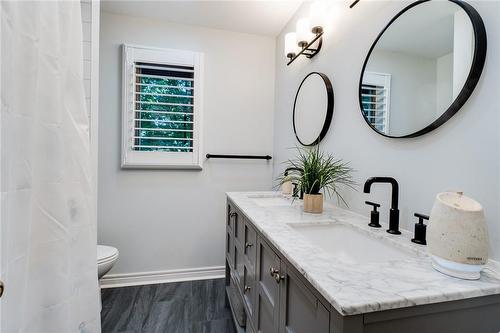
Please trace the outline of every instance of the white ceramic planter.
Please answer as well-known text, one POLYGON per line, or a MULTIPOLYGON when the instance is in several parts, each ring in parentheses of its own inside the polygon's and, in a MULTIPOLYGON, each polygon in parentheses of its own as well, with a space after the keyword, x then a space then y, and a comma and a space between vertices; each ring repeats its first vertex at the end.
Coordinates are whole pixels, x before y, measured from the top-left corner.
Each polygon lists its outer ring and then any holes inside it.
POLYGON ((293 189, 293 185, 291 181, 289 180, 288 180, 282 184, 282 194, 285 195, 292 195, 293 189))
POLYGON ((438 194, 430 215, 427 239, 429 252, 433 260, 433 267, 440 272, 456 277, 466 279, 479 279, 481 269, 488 259, 489 241, 486 223, 482 206, 474 200, 465 196, 459 192, 444 192, 438 194))

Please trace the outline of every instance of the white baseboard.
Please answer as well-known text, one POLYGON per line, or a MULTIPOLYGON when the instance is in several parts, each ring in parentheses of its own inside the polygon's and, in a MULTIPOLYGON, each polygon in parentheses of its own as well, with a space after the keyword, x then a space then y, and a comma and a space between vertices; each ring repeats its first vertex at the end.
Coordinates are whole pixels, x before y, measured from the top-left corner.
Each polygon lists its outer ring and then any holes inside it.
POLYGON ((144 285, 153 284, 174 282, 194 280, 200 280, 220 278, 225 276, 225 266, 215 266, 213 267, 205 267, 189 269, 183 269, 160 271, 117 274, 112 274, 104 276, 100 281, 101 288, 111 288, 129 286, 144 285))

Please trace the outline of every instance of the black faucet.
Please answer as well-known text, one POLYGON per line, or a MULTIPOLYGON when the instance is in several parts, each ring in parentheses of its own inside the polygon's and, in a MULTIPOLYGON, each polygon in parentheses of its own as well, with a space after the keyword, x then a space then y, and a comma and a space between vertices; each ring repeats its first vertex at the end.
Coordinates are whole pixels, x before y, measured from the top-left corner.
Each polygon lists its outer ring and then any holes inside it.
POLYGON ((364 193, 370 193, 370 188, 373 183, 388 183, 392 185, 392 196, 390 213, 389 220, 389 229, 386 231, 391 234, 402 234, 399 230, 399 212, 398 205, 399 187, 398 183, 394 178, 390 177, 371 177, 365 182, 364 187, 364 193))
MULTIPOLYGON (((298 171, 302 176, 303 174, 303 170, 302 168, 294 167, 290 167, 284 170, 284 176, 287 176, 290 170, 291 171, 298 171)), ((292 196, 295 197, 297 197, 297 188, 298 184, 292 182, 293 186, 294 184, 292 196)), ((303 191, 301 188, 299 200, 300 199, 303 199, 303 191)))

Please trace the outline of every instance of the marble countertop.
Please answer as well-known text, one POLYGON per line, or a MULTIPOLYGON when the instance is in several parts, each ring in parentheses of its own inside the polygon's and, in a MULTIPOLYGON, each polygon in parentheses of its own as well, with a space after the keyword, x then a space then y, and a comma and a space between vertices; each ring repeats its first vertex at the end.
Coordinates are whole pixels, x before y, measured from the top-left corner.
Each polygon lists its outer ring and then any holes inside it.
MULTIPOLYGON (((412 306, 449 301, 495 294, 500 294, 500 278, 487 269, 483 270, 480 280, 470 281, 450 277, 438 272, 431 267, 431 261, 426 251, 426 247, 411 242, 412 233, 402 229, 402 235, 391 235, 386 232, 386 225, 381 221, 383 227, 379 229, 368 227, 369 218, 326 203, 323 214, 310 214, 302 212, 302 201, 283 197, 279 192, 228 192, 227 196, 259 230, 331 304, 341 315, 352 315, 412 306), (386 260, 361 264, 343 262, 326 251, 309 241, 292 227, 293 224, 346 224, 360 232, 400 249, 409 255, 409 259, 399 260, 386 260), (258 205, 256 198, 277 198, 274 204, 271 199, 269 205, 258 205), (283 198, 290 202, 284 202, 279 198, 283 198)), ((496 262, 491 261, 487 264, 498 272, 500 265, 496 262)))

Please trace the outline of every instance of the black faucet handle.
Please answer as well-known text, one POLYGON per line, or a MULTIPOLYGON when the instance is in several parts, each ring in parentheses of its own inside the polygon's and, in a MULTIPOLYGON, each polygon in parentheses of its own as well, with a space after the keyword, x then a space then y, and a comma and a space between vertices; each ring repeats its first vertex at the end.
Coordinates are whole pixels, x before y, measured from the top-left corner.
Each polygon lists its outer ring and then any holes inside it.
POLYGON ((414 237, 411 241, 418 244, 422 245, 426 245, 426 227, 427 227, 424 223, 423 224, 424 220, 429 220, 429 216, 427 215, 422 214, 418 213, 414 213, 414 216, 418 218, 419 222, 415 224, 415 233, 414 237))
POLYGON ((418 213, 414 213, 414 216, 418 218, 419 219, 419 223, 422 224, 423 224, 423 220, 429 220, 430 217, 427 215, 422 214, 418 213))
POLYGON ((373 210, 376 211, 378 210, 376 209, 380 207, 380 204, 369 201, 365 201, 365 204, 373 206, 373 210))
POLYGON ((292 190, 292 196, 295 197, 293 198, 298 197, 298 184, 294 182, 292 182, 293 189, 292 190))
POLYGON ((377 210, 378 207, 380 207, 380 204, 368 201, 365 201, 366 204, 369 205, 373 206, 373 210, 371 212, 370 222, 368 225, 371 227, 378 228, 382 227, 381 226, 379 222, 379 213, 377 210))

